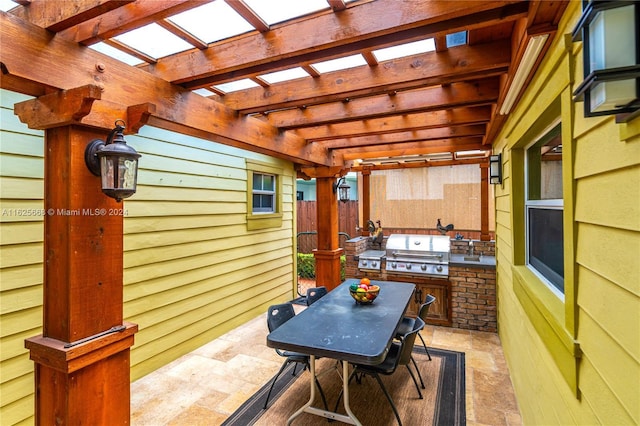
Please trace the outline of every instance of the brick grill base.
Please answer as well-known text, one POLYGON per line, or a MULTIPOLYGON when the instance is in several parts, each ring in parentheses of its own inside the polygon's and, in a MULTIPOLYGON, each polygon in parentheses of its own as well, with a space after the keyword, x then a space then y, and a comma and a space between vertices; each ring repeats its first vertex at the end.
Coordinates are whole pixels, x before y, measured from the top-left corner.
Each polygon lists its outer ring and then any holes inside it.
MULTIPOLYGON (((449 264, 449 270, 451 321, 451 326, 457 328, 493 332, 497 331, 496 272, 494 268, 471 267, 453 266, 449 264)), ((346 242, 345 246, 346 264, 346 277, 360 277, 366 274, 358 270, 355 257, 369 248, 367 238, 358 237, 346 242)), ((476 242, 476 246, 482 254, 491 256, 495 254, 493 242, 476 242)), ((464 253, 468 246, 468 242, 452 241, 452 252, 464 253)), ((382 272, 381 274, 367 273, 366 275, 377 279, 387 279, 386 273, 382 272)))
POLYGON ((495 270, 489 268, 449 266, 449 278, 451 282, 451 294, 452 326, 457 328, 493 332, 497 331, 496 287, 495 270))

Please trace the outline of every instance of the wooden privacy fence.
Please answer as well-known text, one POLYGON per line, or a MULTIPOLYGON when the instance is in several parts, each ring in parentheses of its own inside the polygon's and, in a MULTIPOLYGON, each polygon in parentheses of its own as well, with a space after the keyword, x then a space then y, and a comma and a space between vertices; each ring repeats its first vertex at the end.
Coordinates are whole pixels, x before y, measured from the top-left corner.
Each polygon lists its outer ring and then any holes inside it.
MULTIPOLYGON (((297 221, 298 253, 311 253, 317 246, 317 238, 315 233, 317 230, 317 201, 297 201, 297 221)), ((338 202, 339 214, 339 222, 338 226, 340 245, 342 248, 345 241, 356 236, 356 227, 358 223, 358 201, 338 202)))

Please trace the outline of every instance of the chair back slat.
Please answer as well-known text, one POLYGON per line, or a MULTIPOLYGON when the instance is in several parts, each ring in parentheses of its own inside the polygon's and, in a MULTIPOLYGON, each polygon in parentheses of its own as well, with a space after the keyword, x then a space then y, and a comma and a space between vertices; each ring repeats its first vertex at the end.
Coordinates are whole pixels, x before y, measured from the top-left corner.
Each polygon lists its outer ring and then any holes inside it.
POLYGON ((436 298, 436 297, 430 294, 428 294, 425 299, 425 303, 422 304, 419 309, 418 316, 418 317, 424 321, 426 321, 430 305, 435 302, 436 298))
POLYGON ((276 329, 287 321, 295 316, 295 311, 292 304, 288 303, 273 305, 268 308, 267 319, 267 323, 270 333, 276 329))
POLYGON ((401 339, 402 344, 401 351, 399 355, 398 365, 405 365, 410 362, 415 340, 418 332, 424 328, 425 324, 420 318, 416 318, 413 329, 404 335, 401 339))
POLYGON ((306 296, 306 302, 307 306, 309 306, 329 292, 325 286, 320 286, 320 287, 309 288, 307 291, 306 296))

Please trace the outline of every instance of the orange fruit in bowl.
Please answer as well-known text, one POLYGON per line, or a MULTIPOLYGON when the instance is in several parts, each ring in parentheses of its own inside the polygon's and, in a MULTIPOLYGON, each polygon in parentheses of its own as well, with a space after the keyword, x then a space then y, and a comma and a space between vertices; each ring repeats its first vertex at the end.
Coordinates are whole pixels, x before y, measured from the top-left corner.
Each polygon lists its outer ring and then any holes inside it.
POLYGON ((360 280, 360 284, 370 285, 370 279, 365 277, 360 280))

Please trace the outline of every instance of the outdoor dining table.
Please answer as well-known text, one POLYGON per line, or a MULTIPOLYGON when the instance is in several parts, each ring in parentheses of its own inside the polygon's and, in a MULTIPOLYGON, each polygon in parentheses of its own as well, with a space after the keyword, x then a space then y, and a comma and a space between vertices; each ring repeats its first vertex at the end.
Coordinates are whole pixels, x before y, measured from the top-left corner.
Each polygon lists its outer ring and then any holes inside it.
POLYGON ((310 371, 312 375, 310 382, 311 393, 309 401, 288 419, 287 425, 304 412, 356 425, 362 425, 351 410, 349 403, 349 363, 371 365, 380 364, 385 358, 400 323, 409 304, 415 288, 415 284, 404 282, 370 281, 381 288, 379 295, 371 304, 357 304, 349 294, 349 286, 359 279, 348 279, 339 286, 272 332, 267 337, 267 345, 271 347, 298 352, 310 355, 310 371), (317 357, 325 357, 342 361, 343 398, 346 415, 312 407, 316 392, 315 380, 316 376, 315 361, 317 357))

